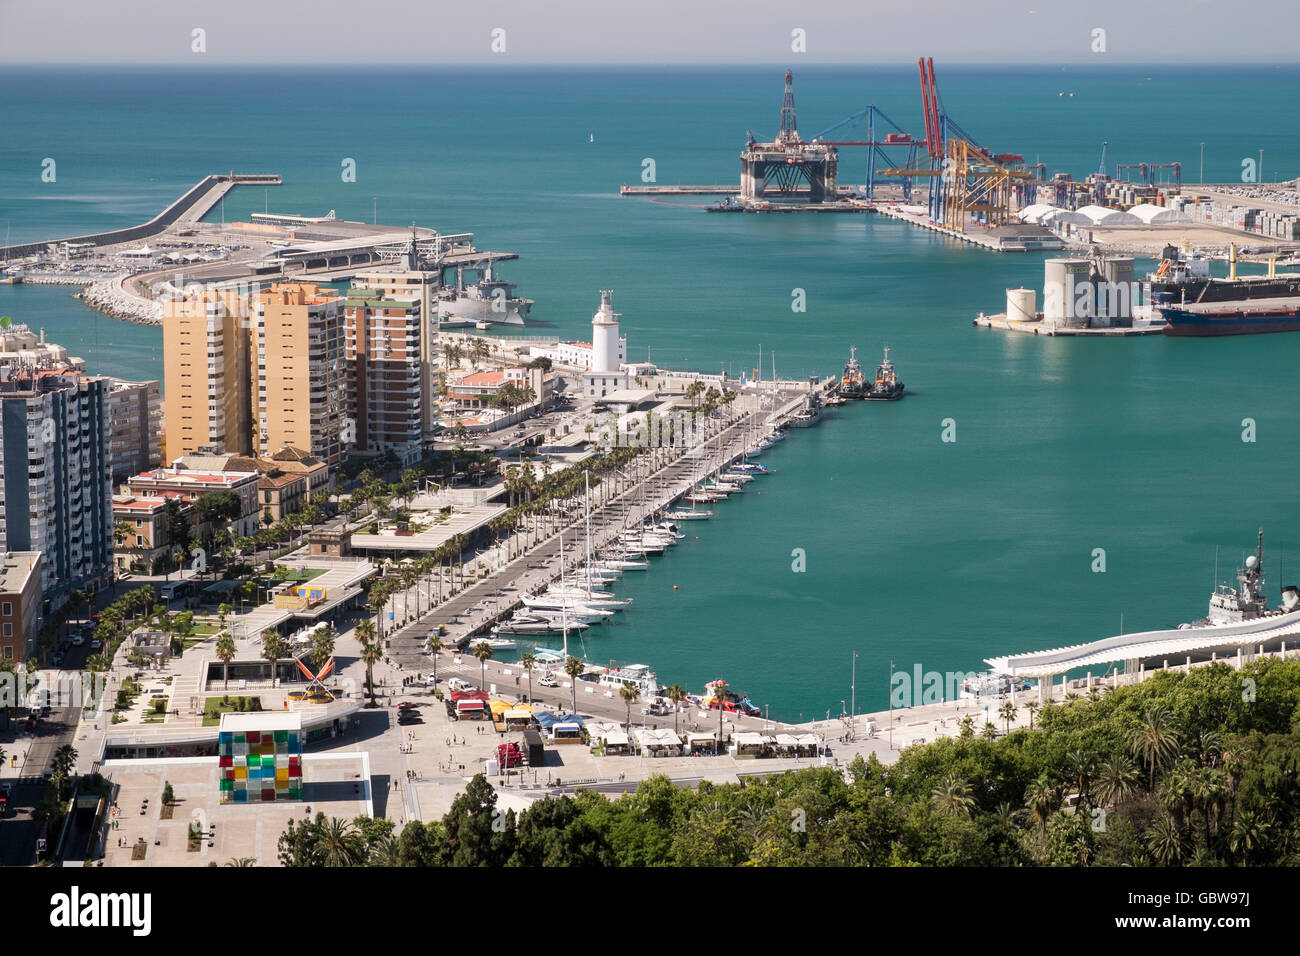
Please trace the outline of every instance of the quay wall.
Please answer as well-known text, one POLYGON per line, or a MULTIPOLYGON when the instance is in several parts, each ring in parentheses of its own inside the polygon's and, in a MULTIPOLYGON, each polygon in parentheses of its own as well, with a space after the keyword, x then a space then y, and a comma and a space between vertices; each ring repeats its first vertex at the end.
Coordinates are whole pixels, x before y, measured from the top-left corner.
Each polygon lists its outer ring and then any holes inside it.
POLYGON ((49 245, 65 242, 86 243, 98 246, 143 240, 159 234, 179 220, 194 207, 198 206, 214 190, 220 188, 222 193, 240 184, 280 184, 282 178, 277 175, 244 175, 214 174, 206 177, 167 207, 157 216, 145 223, 136 226, 81 236, 0 247, 0 254, 5 258, 18 258, 46 252, 49 245))

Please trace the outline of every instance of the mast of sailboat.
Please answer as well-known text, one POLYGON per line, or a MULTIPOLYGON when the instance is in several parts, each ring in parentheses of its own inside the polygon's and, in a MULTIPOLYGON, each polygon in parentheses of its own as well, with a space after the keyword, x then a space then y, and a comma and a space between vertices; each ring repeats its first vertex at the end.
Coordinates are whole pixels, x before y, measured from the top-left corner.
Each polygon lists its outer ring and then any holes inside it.
MULTIPOLYGON (((562 597, 560 602, 561 610, 563 645, 563 653, 566 663, 569 657, 568 644, 567 600, 562 597)), ((560 534, 559 549, 561 592, 562 596, 564 592, 564 547, 563 530, 560 534)))
POLYGON ((592 591, 591 566, 592 557, 591 546, 590 501, 589 470, 584 470, 585 514, 586 548, 585 552, 586 564, 587 591, 589 596, 592 591))

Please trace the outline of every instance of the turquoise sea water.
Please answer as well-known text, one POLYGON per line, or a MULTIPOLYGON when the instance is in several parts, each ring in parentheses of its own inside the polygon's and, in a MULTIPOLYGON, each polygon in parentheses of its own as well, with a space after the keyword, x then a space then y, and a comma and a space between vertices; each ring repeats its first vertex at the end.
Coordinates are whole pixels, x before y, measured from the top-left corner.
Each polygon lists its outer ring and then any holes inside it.
MULTIPOLYGON (((889 664, 944 671, 981 668, 984 656, 1089 640, 1118 631, 1168 626, 1203 615, 1218 544, 1225 576, 1263 525, 1274 600, 1280 550, 1300 543, 1295 491, 1300 462, 1294 383, 1300 336, 1207 340, 1050 341, 973 329, 976 311, 1001 311, 1007 286, 1041 288, 1043 255, 998 256, 873 216, 710 216, 693 207, 618 197, 619 184, 639 182, 643 158, 654 158, 659 182, 734 182, 746 128, 769 136, 778 124, 783 66, 729 70, 273 72, 3 72, 0 154, 0 222, 15 242, 143 222, 208 171, 282 172, 284 187, 236 191, 224 203, 227 220, 269 210, 369 220, 376 203, 380 221, 476 232, 480 246, 520 252, 504 273, 534 300, 538 331, 584 338, 601 288, 613 288, 633 358, 738 373, 774 350, 780 375, 837 374, 853 344, 868 365, 888 343, 910 396, 899 404, 850 406, 779 445, 768 457, 774 473, 729 502, 646 575, 627 574, 620 590, 637 600, 617 626, 588 632, 589 656, 651 663, 665 679, 696 689, 719 675, 782 718, 822 716, 849 698, 850 654, 858 651, 858 709, 885 707, 889 664), (58 182, 40 183, 42 158, 57 159, 58 182), (807 290, 807 313, 790 311, 792 288, 807 290), (357 183, 340 182, 342 159, 356 159, 357 183), (942 419, 956 419, 957 442, 940 442, 942 419), (1091 573, 1093 548, 1106 549, 1107 573, 1091 573), (1243 444, 1241 421, 1255 418, 1259 440, 1243 444), (792 549, 806 549, 807 572, 791 572, 792 549)), ((1108 163, 1179 160, 1193 183, 1204 140, 1207 181, 1239 178, 1242 158, 1263 154, 1267 180, 1300 174, 1300 143, 1283 123, 1300 71, 1293 68, 1030 69, 996 72, 937 65, 945 108, 982 143, 1083 176, 1097 168, 1102 140, 1109 140, 1108 163)), ((63 288, 0 287, 0 313, 41 326, 100 371, 134 378, 161 374, 159 330, 117 322, 78 305, 63 288)), ((906 128, 921 127, 913 70, 796 69, 800 131, 810 136, 872 101, 906 128)), ((843 150, 840 181, 861 180, 862 151, 843 150)), ((1300 570, 1300 546, 1283 559, 1300 570)))

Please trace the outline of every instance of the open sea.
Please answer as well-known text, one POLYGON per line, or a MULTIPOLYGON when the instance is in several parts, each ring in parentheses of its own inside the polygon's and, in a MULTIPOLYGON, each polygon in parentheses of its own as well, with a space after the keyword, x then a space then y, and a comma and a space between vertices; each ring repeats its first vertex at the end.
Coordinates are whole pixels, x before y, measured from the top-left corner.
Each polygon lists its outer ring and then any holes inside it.
MULTIPOLYGON (((718 676, 781 719, 823 717, 849 700, 852 653, 857 652, 857 710, 884 709, 890 670, 982 671, 984 656, 1089 641, 1124 630, 1160 628, 1204 616, 1218 545, 1224 580, 1264 527, 1269 593, 1300 576, 1300 429, 1296 429, 1300 335, 1094 341, 1020 336, 972 328, 975 313, 1003 311, 1006 287, 1042 288, 1043 254, 995 254, 871 215, 705 215, 700 197, 620 198, 619 185, 638 182, 648 157, 660 183, 735 183, 746 129, 769 138, 779 126, 784 63, 769 68, 337 70, 0 70, 0 226, 14 243, 142 223, 211 171, 280 172, 284 186, 235 190, 211 218, 244 219, 255 210, 341 217, 476 233, 477 245, 521 254, 501 271, 533 300, 536 332, 586 339, 601 288, 612 288, 633 359, 740 374, 774 352, 779 376, 838 375, 852 345, 869 371, 886 343, 909 392, 902 403, 849 405, 780 444, 766 458, 774 473, 724 504, 646 574, 627 574, 618 590, 636 601, 616 625, 587 632, 590 658, 652 664, 662 680, 696 690, 718 676), (40 181, 45 157, 56 160, 57 182, 40 181), (343 160, 356 160, 356 183, 341 182, 343 160), (791 311, 792 290, 805 290, 807 312, 791 311), (940 441, 945 418, 956 421, 956 442, 940 441), (805 549, 806 572, 792 571, 793 550, 805 549), (1242 441, 1244 418, 1255 420, 1256 441, 1242 441), (1105 549, 1105 573, 1093 572, 1096 548, 1105 549)), ((1186 183, 1197 182, 1203 142, 1206 181, 1239 181, 1243 159, 1263 156, 1266 181, 1300 174, 1300 141, 1288 123, 1300 68, 1162 67, 981 69, 939 65, 942 105, 979 142, 1081 178, 1097 169, 1104 139, 1108 164, 1181 161, 1186 183)), ((161 330, 117 321, 79 305, 68 287, 0 286, 0 313, 41 328, 98 372, 132 378, 161 377, 161 330)), ((873 102, 907 130, 922 127, 914 68, 796 68, 796 104, 805 139, 873 102)), ((864 150, 841 150, 840 182, 863 181, 864 150)), ((860 123, 838 129, 836 139, 865 139, 860 123)))

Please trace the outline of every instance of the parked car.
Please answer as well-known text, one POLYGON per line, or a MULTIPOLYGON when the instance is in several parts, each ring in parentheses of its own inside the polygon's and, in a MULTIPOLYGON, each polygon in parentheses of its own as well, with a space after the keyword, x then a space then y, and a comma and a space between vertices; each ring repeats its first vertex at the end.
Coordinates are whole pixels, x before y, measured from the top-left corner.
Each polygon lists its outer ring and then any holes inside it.
POLYGON ((70 641, 71 645, 75 647, 81 646, 85 643, 85 639, 80 633, 72 637, 70 641))
POLYGON ((544 675, 537 681, 540 686, 551 688, 558 687, 559 683, 552 675, 544 675))
POLYGON ((90 641, 89 647, 93 650, 98 650, 102 647, 102 643, 99 639, 95 638, 90 641))

